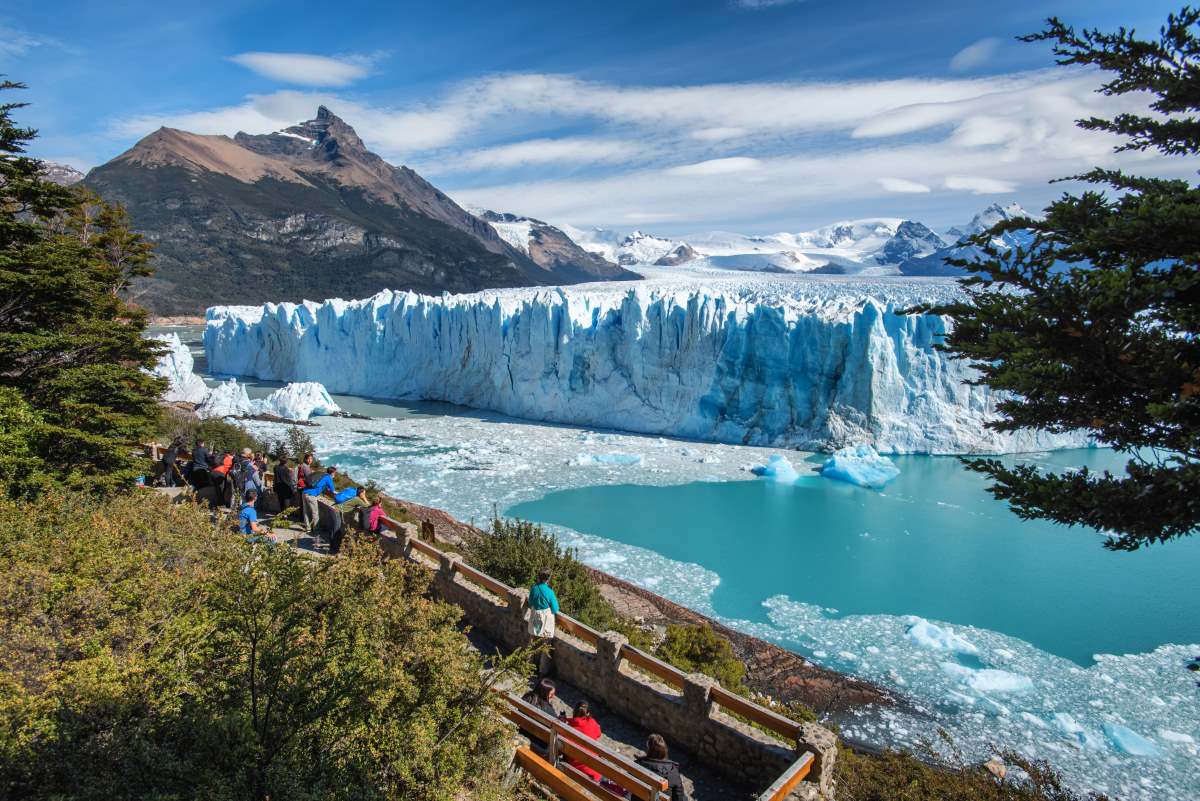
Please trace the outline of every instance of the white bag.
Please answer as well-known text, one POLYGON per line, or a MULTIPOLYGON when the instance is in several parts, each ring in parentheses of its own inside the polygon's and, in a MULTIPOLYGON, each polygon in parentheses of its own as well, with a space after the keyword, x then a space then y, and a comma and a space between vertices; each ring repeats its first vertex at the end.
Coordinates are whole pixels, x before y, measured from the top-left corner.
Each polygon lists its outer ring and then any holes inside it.
POLYGON ((528 613, 529 633, 534 637, 551 639, 555 636, 555 616, 553 611, 549 608, 538 610, 530 609, 528 613))

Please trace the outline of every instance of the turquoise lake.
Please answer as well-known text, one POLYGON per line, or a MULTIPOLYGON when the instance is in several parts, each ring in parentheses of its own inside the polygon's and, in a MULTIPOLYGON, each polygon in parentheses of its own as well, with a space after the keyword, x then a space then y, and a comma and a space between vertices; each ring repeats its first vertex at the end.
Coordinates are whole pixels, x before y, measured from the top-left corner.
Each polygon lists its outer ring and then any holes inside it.
MULTIPOLYGON (((834 609, 837 615, 869 614, 911 615, 1002 632, 1086 667, 1095 654, 1143 653, 1165 643, 1200 643, 1200 616, 1186 613, 1200 570, 1200 540, 1176 541, 1130 553, 1105 550, 1097 531, 1022 520, 985 492, 985 481, 950 457, 895 457, 901 475, 880 492, 812 476, 788 485, 765 480, 660 486, 606 485, 564 490, 509 507, 508 515, 559 526, 648 549, 677 561, 696 563, 721 577, 711 599, 714 610, 723 617, 765 622, 764 600, 777 596, 834 609)), ((1124 459, 1107 450, 1076 450, 1022 457, 1048 467, 1119 468, 1124 459)), ((801 474, 811 465, 797 464, 801 474)))

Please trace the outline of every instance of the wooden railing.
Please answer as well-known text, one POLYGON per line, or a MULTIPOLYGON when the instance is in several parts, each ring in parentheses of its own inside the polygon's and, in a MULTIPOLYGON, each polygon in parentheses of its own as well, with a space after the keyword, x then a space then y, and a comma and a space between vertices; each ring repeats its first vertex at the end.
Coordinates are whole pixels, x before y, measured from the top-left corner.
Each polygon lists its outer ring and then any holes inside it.
POLYGON ((815 762, 815 756, 811 753, 804 754, 765 791, 759 796, 758 801, 781 801, 794 791, 800 783, 809 775, 815 762))
POLYGON ((660 679, 682 691, 685 682, 686 674, 682 671, 626 643, 621 650, 621 655, 626 661, 660 679))
POLYGON ((794 741, 799 735, 801 731, 799 724, 773 711, 733 693, 715 684, 710 691, 710 698, 717 704, 760 725, 790 741, 794 741))
MULTIPOLYGON (((558 756, 575 760, 593 770, 604 778, 628 791, 632 797, 644 801, 657 801, 660 792, 667 790, 667 782, 658 774, 645 768, 601 743, 588 737, 513 695, 505 693, 508 707, 504 715, 527 734, 543 743, 546 749, 548 763, 554 764, 558 756)), ((585 776, 585 781, 592 782, 585 776)))

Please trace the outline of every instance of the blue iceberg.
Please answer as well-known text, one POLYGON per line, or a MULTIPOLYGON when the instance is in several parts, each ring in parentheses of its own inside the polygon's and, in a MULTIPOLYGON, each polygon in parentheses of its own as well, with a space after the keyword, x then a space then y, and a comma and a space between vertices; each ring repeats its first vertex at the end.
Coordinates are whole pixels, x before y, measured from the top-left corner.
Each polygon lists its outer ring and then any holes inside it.
POLYGON ((825 462, 820 471, 821 475, 828 478, 844 481, 868 488, 879 489, 898 476, 900 471, 890 459, 880 455, 871 445, 859 445, 839 449, 825 462))

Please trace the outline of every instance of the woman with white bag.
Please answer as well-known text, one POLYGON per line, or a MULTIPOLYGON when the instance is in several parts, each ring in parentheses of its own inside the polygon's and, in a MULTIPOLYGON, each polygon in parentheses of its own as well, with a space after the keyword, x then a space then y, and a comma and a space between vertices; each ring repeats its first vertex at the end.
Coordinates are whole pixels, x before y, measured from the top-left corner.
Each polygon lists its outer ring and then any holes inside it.
POLYGON ((549 676, 552 666, 552 646, 555 633, 555 617, 559 611, 558 599, 549 584, 552 572, 547 568, 542 568, 538 573, 536 583, 531 587, 528 598, 528 613, 529 633, 535 640, 535 644, 543 646, 538 661, 538 677, 549 676))

